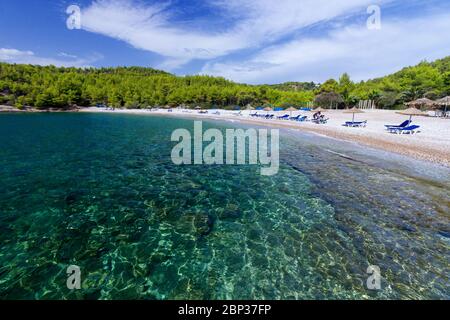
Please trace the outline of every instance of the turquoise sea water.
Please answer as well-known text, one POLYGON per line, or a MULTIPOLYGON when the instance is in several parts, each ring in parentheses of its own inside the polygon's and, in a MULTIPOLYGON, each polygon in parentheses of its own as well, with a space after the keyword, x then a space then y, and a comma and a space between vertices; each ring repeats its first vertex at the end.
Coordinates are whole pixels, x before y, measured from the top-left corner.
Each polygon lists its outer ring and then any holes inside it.
MULTIPOLYGON (((316 136, 289 131, 281 131, 280 172, 272 177, 261 176, 257 166, 177 166, 172 164, 170 134, 177 128, 193 128, 193 120, 162 117, 109 114, 2 114, 0 120, 0 298, 5 299, 381 299, 449 299, 450 222, 449 169, 316 136), (66 288, 66 268, 72 264, 80 266, 82 273, 82 290, 71 291, 66 288), (368 265, 379 265, 382 277, 382 289, 377 291, 366 290, 368 265)), ((234 128, 240 124, 209 121, 203 127, 234 128)))

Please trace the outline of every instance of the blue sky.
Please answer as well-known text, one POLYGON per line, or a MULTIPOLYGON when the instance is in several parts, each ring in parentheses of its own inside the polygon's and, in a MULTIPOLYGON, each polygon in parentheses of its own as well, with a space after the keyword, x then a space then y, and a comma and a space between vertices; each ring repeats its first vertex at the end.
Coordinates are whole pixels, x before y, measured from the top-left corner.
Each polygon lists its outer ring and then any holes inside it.
POLYGON ((450 55, 450 4, 448 0, 211 0, 173 0, 163 1, 147 0, 19 0, 0 2, 0 61, 15 63, 66 66, 147 66, 166 70, 180 75, 191 74, 207 74, 225 77, 235 81, 255 84, 291 81, 312 81, 321 82, 348 72, 354 80, 364 80, 384 75, 424 60, 433 60, 450 55), (69 30, 66 25, 68 5, 78 5, 81 11, 81 30, 69 30), (375 4, 381 9, 381 24, 379 29, 369 29, 366 22, 370 16, 366 9, 375 4))

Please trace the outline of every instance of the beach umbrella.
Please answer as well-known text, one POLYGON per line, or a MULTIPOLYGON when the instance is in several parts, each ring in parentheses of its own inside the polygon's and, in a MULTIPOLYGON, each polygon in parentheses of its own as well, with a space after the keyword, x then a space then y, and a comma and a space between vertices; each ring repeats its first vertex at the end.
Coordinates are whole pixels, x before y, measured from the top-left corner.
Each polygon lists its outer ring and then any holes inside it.
POLYGON ((354 122, 355 118, 355 114, 358 113, 365 113, 364 111, 359 109, 355 107, 352 108, 344 111, 344 113, 351 114, 353 114, 352 122, 354 122))
POLYGON ((197 106, 193 109, 198 110, 203 109, 199 106, 197 106))
POLYGON ((444 115, 446 115, 448 106, 450 105, 450 96, 446 96, 448 97, 445 97, 436 101, 437 104, 441 106, 445 106, 444 113, 444 115))
POLYGON ((292 117, 292 112, 299 111, 295 108, 291 107, 285 110, 289 112, 290 112, 290 117, 292 117))
POLYGON ((250 110, 248 111, 252 110, 255 110, 254 106, 253 108, 250 104, 248 105, 247 106, 245 110, 250 110))
POLYGON ((310 110, 312 111, 310 112, 324 112, 327 110, 322 108, 323 107, 319 107, 315 109, 310 110))
POLYGON ((407 106, 416 107, 426 107, 428 108, 436 105, 438 104, 434 101, 430 99, 426 98, 423 98, 419 99, 406 103, 407 106))
POLYGON ((446 105, 446 106, 450 105, 450 96, 446 96, 448 97, 445 97, 436 101, 437 104, 442 105, 446 105))
POLYGON ((421 110, 412 107, 402 111, 396 113, 399 114, 404 115, 408 115, 410 116, 410 120, 412 120, 412 117, 415 116, 425 116, 426 114, 426 113, 421 111, 421 110))

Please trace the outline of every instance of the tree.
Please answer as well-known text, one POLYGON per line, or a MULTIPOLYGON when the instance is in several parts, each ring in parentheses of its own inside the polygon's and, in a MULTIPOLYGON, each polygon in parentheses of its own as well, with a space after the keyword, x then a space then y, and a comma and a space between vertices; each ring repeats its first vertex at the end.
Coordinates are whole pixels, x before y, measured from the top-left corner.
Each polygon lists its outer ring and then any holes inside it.
POLYGON ((390 109, 397 105, 399 100, 399 94, 395 92, 391 91, 392 92, 383 92, 380 96, 379 100, 378 101, 378 106, 384 109, 390 109))
POLYGON ((326 108, 332 108, 339 107, 342 103, 343 105, 344 101, 340 95, 338 93, 334 92, 326 92, 319 94, 315 99, 315 103, 319 106, 326 108))
POLYGON ((346 106, 353 104, 355 100, 359 99, 353 95, 352 97, 352 93, 354 89, 354 84, 351 80, 349 74, 345 73, 339 78, 338 91, 336 91, 340 94, 346 106))
POLYGON ((339 88, 339 84, 336 80, 332 79, 329 79, 319 87, 318 93, 331 92, 338 92, 339 88))

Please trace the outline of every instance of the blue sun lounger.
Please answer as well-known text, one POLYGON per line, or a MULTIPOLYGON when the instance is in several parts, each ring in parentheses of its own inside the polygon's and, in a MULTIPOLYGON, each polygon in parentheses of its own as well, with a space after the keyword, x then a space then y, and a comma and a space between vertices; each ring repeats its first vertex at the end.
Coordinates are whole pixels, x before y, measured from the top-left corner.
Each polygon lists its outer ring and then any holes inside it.
POLYGON ((421 132, 417 130, 421 127, 417 125, 413 125, 403 128, 390 128, 388 129, 390 133, 401 134, 414 134, 419 132, 421 132))
POLYGON ((278 120, 288 120, 289 119, 289 115, 287 113, 286 115, 277 117, 278 120))
POLYGON ((412 122, 411 120, 407 120, 405 121, 401 124, 397 126, 398 125, 385 125, 388 131, 391 128, 405 128, 409 126, 412 122))
POLYGON ((307 121, 307 116, 302 116, 297 119, 298 122, 302 122, 307 121))
POLYGON ((327 119, 316 119, 310 120, 314 123, 319 124, 326 124, 328 122, 329 118, 325 118, 327 119))
POLYGON ((367 121, 357 122, 350 121, 346 122, 343 126, 350 127, 354 127, 352 128, 359 127, 366 127, 367 123, 367 121))
POLYGON ((299 118, 300 120, 301 115, 299 115, 295 117, 290 117, 289 120, 294 121, 298 121, 299 118))

